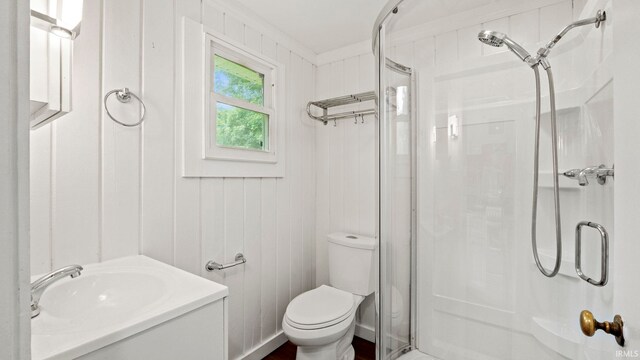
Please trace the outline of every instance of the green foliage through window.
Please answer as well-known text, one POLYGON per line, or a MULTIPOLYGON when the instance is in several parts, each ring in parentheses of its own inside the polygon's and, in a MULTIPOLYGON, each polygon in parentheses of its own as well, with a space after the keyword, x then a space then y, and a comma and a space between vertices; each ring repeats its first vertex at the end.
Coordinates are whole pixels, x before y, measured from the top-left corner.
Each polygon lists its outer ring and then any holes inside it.
POLYGON ((264 105, 264 75, 220 56, 214 54, 214 91, 220 94, 249 102, 258 105, 264 105))
MULTIPOLYGON (((220 146, 254 150, 268 150, 269 115, 220 102, 216 102, 217 115, 216 122, 216 143, 220 146)), ((264 75, 251 69, 217 55, 214 55, 214 62, 213 89, 215 93, 260 106, 264 105, 264 75)))
POLYGON ((219 102, 217 103, 216 136, 216 141, 219 146, 232 147, 256 150, 268 150, 268 115, 236 107, 219 102))

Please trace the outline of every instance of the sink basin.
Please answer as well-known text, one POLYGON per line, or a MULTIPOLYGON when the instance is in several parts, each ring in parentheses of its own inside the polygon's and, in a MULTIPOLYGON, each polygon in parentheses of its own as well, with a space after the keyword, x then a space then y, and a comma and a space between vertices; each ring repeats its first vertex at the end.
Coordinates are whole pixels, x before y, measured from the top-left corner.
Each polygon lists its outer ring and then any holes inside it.
POLYGON ((78 357, 193 310, 206 304, 220 299, 228 294, 227 288, 223 286, 143 256, 133 256, 85 266, 81 276, 73 279, 65 278, 50 286, 43 294, 40 301, 40 315, 32 319, 32 359, 62 359, 78 357))
MULTIPOLYGON (((86 331, 92 328, 105 327, 128 319, 138 312, 151 310, 163 301, 169 294, 167 290, 171 283, 167 279, 152 273, 144 273, 149 269, 130 269, 116 271, 96 273, 85 273, 77 278, 61 281, 55 286, 50 287, 43 295, 41 299, 41 314, 36 318, 42 326, 34 327, 32 333, 45 333, 55 331, 75 332, 86 331)), ((172 276, 165 273, 164 276, 172 276)))

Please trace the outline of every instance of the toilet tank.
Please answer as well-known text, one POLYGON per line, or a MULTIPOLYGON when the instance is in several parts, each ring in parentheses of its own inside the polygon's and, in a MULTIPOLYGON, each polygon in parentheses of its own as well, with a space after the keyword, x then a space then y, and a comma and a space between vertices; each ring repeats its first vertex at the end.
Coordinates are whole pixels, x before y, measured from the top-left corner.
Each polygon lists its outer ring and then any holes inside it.
POLYGON ((352 234, 344 233, 333 233, 328 235, 329 280, 331 286, 346 291, 359 295, 366 296, 374 292, 376 281, 375 277, 376 261, 376 240, 373 238, 352 234))

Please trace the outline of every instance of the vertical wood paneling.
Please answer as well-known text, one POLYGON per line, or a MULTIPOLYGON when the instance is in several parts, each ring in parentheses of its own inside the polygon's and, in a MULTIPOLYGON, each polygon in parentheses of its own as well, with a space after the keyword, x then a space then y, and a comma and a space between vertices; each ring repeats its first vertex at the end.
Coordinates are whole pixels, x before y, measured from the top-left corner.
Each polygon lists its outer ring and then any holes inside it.
POLYGON ((261 253, 261 271, 260 275, 261 283, 261 337, 263 341, 276 333, 277 329, 276 297, 277 283, 276 269, 278 260, 277 249, 277 188, 276 179, 271 178, 261 180, 261 208, 262 216, 261 231, 262 239, 260 247, 261 253))
MULTIPOLYGON (((112 121, 103 110, 102 117, 102 207, 102 252, 101 261, 137 253, 139 244, 140 186, 140 127, 125 127, 112 121)), ((127 87, 135 94, 140 94, 140 74, 141 44, 140 40, 141 0, 111 0, 103 3, 102 96, 112 89, 127 87)), ((137 101, 122 105, 112 94, 108 103, 113 115, 123 123, 136 123, 140 117, 141 109, 137 101)))
MULTIPOLYGON (((344 196, 342 203, 343 207, 344 223, 342 229, 348 232, 357 232, 358 228, 358 209, 359 205, 358 196, 358 187, 363 180, 358 173, 358 160, 360 155, 358 149, 359 132, 362 130, 361 119, 357 117, 357 120, 347 119, 341 122, 344 127, 344 151, 342 157, 344 160, 342 166, 344 196)), ((358 70, 359 66, 359 58, 357 56, 344 60, 344 85, 343 94, 357 93, 359 89, 358 82, 359 74, 358 70)), ((367 107, 373 104, 366 104, 367 107)))
POLYGON ((174 212, 175 220, 175 229, 173 250, 174 254, 173 265, 184 270, 197 274, 201 272, 200 255, 200 220, 199 207, 202 195, 200 192, 200 179, 188 178, 182 178, 180 175, 181 169, 176 169, 175 196, 175 208, 174 212))
POLYGON ((302 196, 302 160, 301 127, 302 123, 298 116, 301 110, 301 105, 304 101, 301 96, 303 92, 302 73, 302 59, 297 55, 291 52, 289 68, 291 75, 287 81, 290 92, 290 105, 288 109, 287 119, 289 119, 287 128, 288 132, 289 144, 299 151, 291 151, 287 152, 287 162, 290 185, 290 214, 289 218, 290 228, 290 257, 291 261, 290 276, 290 300, 302 292, 303 270, 303 219, 302 204, 300 200, 302 196))
MULTIPOLYGON (((358 135, 359 146, 358 151, 359 156, 358 163, 358 173, 362 180, 358 181, 358 197, 359 209, 358 230, 361 234, 373 236, 377 234, 376 223, 377 205, 376 198, 376 168, 377 164, 376 145, 376 120, 374 116, 369 116, 365 118, 365 123, 361 125, 358 135)), ((366 54, 359 57, 359 92, 370 91, 375 88, 374 65, 374 57, 370 54, 366 54)))
MULTIPOLYGON (((43 251, 34 253, 34 267, 46 272, 52 265, 46 262, 53 257, 55 266, 75 262, 86 263, 139 252, 228 286, 230 290, 229 307, 229 358, 240 358, 277 334, 287 305, 292 297, 315 286, 316 220, 316 138, 316 123, 304 116, 304 106, 315 94, 315 68, 311 62, 278 43, 278 39, 267 36, 240 21, 228 9, 222 10, 208 2, 162 0, 160 4, 136 1, 139 7, 132 11, 118 0, 114 3, 94 2, 86 6, 87 23, 76 43, 75 93, 83 96, 75 101, 73 113, 41 129, 34 143, 39 149, 34 170, 42 174, 36 187, 43 192, 35 198, 39 212, 33 214, 39 224, 33 247, 43 251), (183 178, 181 161, 182 131, 181 73, 182 59, 176 52, 182 41, 182 20, 184 16, 197 21, 201 18, 207 28, 214 29, 283 64, 286 71, 287 103, 283 113, 287 128, 286 176, 282 178, 183 178), (101 97, 105 91, 125 86, 142 95, 146 105, 146 119, 143 127, 131 129, 115 126, 102 114, 101 97), (224 271, 206 272, 203 265, 209 260, 229 263, 239 251, 248 257, 248 264, 224 271), (47 235, 49 215, 51 220, 52 236, 47 235), (51 199, 51 214, 47 215, 47 199, 51 199), (118 28, 118 21, 127 22, 118 28), (47 249, 51 240, 54 248, 47 249)), ((113 108, 127 119, 133 119, 137 110, 117 106, 113 108)))
POLYGON ((261 179, 253 178, 244 180, 244 255, 250 260, 244 267, 244 351, 245 353, 261 342, 261 280, 260 276, 262 269, 261 245, 262 239, 262 196, 261 179))
POLYGON ((224 34, 230 38, 240 43, 244 43, 244 25, 241 21, 237 20, 234 16, 228 13, 224 13, 224 34))
MULTIPOLYGON (((327 234, 338 231, 348 231, 372 236, 376 234, 376 156, 375 149, 376 123, 374 117, 367 115, 363 124, 360 118, 356 125, 352 119, 341 120, 335 128, 332 123, 327 126, 317 125, 316 136, 316 207, 316 276, 318 283, 328 283, 328 260, 326 238, 327 234)), ((317 72, 316 90, 319 98, 323 98, 374 90, 374 58, 369 53, 318 67, 317 72)), ((374 329, 375 309, 372 297, 365 299, 359 310, 358 322, 367 327, 374 329)), ((347 110, 373 107, 372 103, 350 106, 347 110)))
MULTIPOLYGON (((225 229, 225 255, 224 262, 233 262, 236 254, 244 251, 244 179, 224 179, 224 207, 225 229)), ((229 358, 235 358, 243 353, 244 345, 244 310, 243 303, 244 293, 243 288, 245 267, 238 266, 225 270, 225 283, 229 288, 229 317, 234 320, 229 322, 229 358)))
POLYGON ((174 203, 175 162, 174 157, 174 93, 175 81, 173 76, 166 74, 174 74, 174 21, 173 0, 154 0, 153 2, 145 1, 143 12, 143 96, 146 105, 147 119, 143 125, 142 160, 142 225, 141 248, 143 253, 166 263, 173 263, 174 203))
MULTIPOLYGON (((182 108, 184 97, 195 100, 197 102, 205 100, 199 98, 197 93, 190 93, 182 94, 180 90, 176 89, 174 94, 177 106, 175 126, 175 171, 174 175, 176 179, 174 185, 174 243, 173 250, 174 254, 173 265, 183 269, 197 274, 201 272, 200 256, 199 252, 201 249, 199 236, 201 235, 198 210, 200 206, 200 179, 182 177, 182 160, 181 156, 182 136, 182 116, 198 116, 198 105, 193 108, 182 108)), ((201 11, 200 0, 184 0, 173 3, 176 7, 177 38, 182 40, 182 32, 188 28, 182 28, 182 21, 189 21, 182 16, 185 16, 190 19, 199 19, 201 11)), ((200 33, 195 34, 195 29, 193 34, 189 34, 185 37, 194 43, 199 43, 197 39, 200 33)), ((183 65, 181 56, 176 56, 177 62, 176 70, 181 71, 183 65)), ((201 78, 183 79, 189 82, 199 82, 201 78)), ((199 59, 189 59, 195 62, 199 59)))
MULTIPOLYGON (((303 287, 305 291, 315 287, 316 281, 315 269, 316 267, 316 258, 315 254, 316 242, 315 236, 316 210, 315 206, 316 186, 316 182, 315 171, 316 167, 315 148, 316 144, 315 131, 317 122, 308 118, 304 113, 302 119, 302 144, 303 148, 302 171, 302 195, 301 200, 303 204, 303 210, 304 214, 303 223, 303 232, 302 237, 304 242, 303 249, 304 272, 303 287)), ((302 80, 304 85, 302 105, 306 99, 315 99, 315 89, 307 84, 315 84, 315 66, 303 59, 302 80)))
POLYGON ((257 53, 262 53, 262 34, 250 27, 245 25, 244 32, 244 42, 246 46, 257 53))
POLYGON ((204 25, 211 29, 220 33, 224 33, 224 12, 216 7, 208 6, 203 2, 202 7, 202 20, 204 25))
MULTIPOLYGON (((201 243, 202 248, 201 259, 200 263, 202 267, 210 260, 219 262, 223 262, 225 258, 225 208, 224 179, 219 178, 213 179, 202 179, 201 186, 202 201, 200 203, 201 243)), ((224 272, 216 271, 208 272, 203 270, 203 274, 208 278, 216 282, 225 283, 224 272)))
MULTIPOLYGON (((323 159, 331 162, 330 173, 330 190, 329 197, 331 201, 330 207, 331 231, 338 231, 344 228, 344 206, 342 202, 345 194, 344 189, 344 168, 345 134, 346 120, 342 120, 333 125, 329 125, 330 137, 333 141, 329 151, 323 159)), ((333 62, 330 76, 332 96, 339 96, 345 94, 345 82, 344 61, 333 62)), ((326 242, 326 233, 324 240, 326 242)))
MULTIPOLYGON (((316 251, 316 285, 328 284, 328 264, 326 240, 325 235, 331 231, 331 225, 330 208, 331 200, 329 195, 331 190, 330 153, 332 142, 331 138, 334 132, 332 125, 324 125, 321 123, 317 123, 316 128, 316 172, 317 176, 316 185, 316 251)), ((331 64, 328 64, 318 67, 316 80, 317 86, 317 99, 324 99, 331 96, 331 64)))
MULTIPOLYGON (((287 163, 287 175, 283 178, 278 178, 276 182, 277 192, 277 262, 276 266, 277 276, 276 313, 277 329, 281 330, 282 319, 285 311, 290 299, 291 291, 290 276, 291 266, 290 253, 291 249, 290 238, 290 220, 291 216, 290 207, 290 181, 291 165, 287 163)), ((290 69, 290 50, 283 46, 277 43, 277 60, 284 65, 286 69, 290 69)), ((291 81, 293 74, 288 74, 287 79, 288 85, 291 81)), ((287 99, 287 109, 290 105, 291 101, 287 99)), ((286 111, 286 115, 290 116, 291 112, 286 111)), ((287 91, 291 91, 291 87, 287 86, 287 91)), ((287 143, 291 143, 290 136, 287 143)))
MULTIPOLYGON (((261 274, 261 302, 260 306, 261 310, 261 337, 262 341, 268 340, 272 336, 278 331, 277 295, 278 293, 278 278, 276 270, 278 261, 278 216, 277 197, 278 181, 274 178, 262 179, 261 187, 262 229, 262 236, 261 251, 262 255, 261 274)), ((272 59, 277 59, 277 43, 272 39, 263 35, 261 38, 261 50, 263 55, 272 59)), ((287 144, 290 152, 292 148, 287 144)))
POLYGON ((51 190, 51 140, 52 132, 50 123, 30 133, 30 226, 30 266, 31 274, 40 274, 51 270, 51 190))
POLYGON ((52 165, 52 266, 56 268, 73 263, 84 263, 97 262, 100 258, 100 225, 101 221, 100 200, 100 162, 100 106, 101 102, 100 89, 101 37, 102 1, 86 2, 84 9, 84 22, 81 35, 74 42, 74 64, 83 66, 74 66, 72 72, 73 100, 73 111, 52 123, 53 134, 52 147, 53 156, 52 165))

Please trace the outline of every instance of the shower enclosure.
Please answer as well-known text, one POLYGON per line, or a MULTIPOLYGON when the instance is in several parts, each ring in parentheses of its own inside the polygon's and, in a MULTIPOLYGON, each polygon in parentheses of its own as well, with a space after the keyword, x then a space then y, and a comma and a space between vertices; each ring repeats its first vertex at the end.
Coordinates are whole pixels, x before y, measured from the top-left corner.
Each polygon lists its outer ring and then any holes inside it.
POLYGON ((377 337, 378 359, 414 358, 463 359, 609 359, 640 356, 637 333, 640 312, 637 305, 640 285, 626 269, 640 273, 638 240, 627 237, 634 231, 628 212, 640 217, 640 211, 625 202, 621 187, 633 189, 631 180, 613 178, 614 170, 634 167, 640 146, 620 141, 628 135, 632 106, 614 96, 614 88, 630 89, 632 79, 613 80, 617 74, 638 74, 634 67, 615 57, 639 52, 628 47, 640 32, 640 28, 630 20, 619 25, 637 32, 621 37, 617 20, 640 12, 639 4, 626 0, 545 0, 527 1, 505 0, 392 0, 383 9, 373 30, 373 50, 376 58, 379 123, 379 194, 380 282, 378 296, 377 337), (497 36, 507 35, 523 47, 514 53, 522 58, 524 48, 534 56, 566 26, 578 20, 595 17, 599 9, 607 13, 607 20, 598 25, 580 26, 565 34, 547 57, 555 82, 555 113, 550 106, 549 85, 542 70, 539 142, 539 175, 534 178, 536 139, 536 85, 530 65, 511 55, 512 46, 496 47, 497 36), (598 331, 589 338, 589 313, 583 313, 582 330, 579 316, 586 309, 599 321, 613 322, 615 315, 622 314, 627 341, 622 348, 611 334, 598 331), (532 188, 537 189, 537 218, 532 219, 532 188), (532 245, 532 224, 536 232, 537 264, 532 245), (598 280, 606 273, 610 281, 602 287, 598 280), (557 167, 552 154, 554 139, 557 147, 557 167), (562 253, 557 258, 557 238, 562 241, 562 253), (556 227, 556 208, 562 212, 556 227), (551 125, 555 114, 557 130, 551 125))

